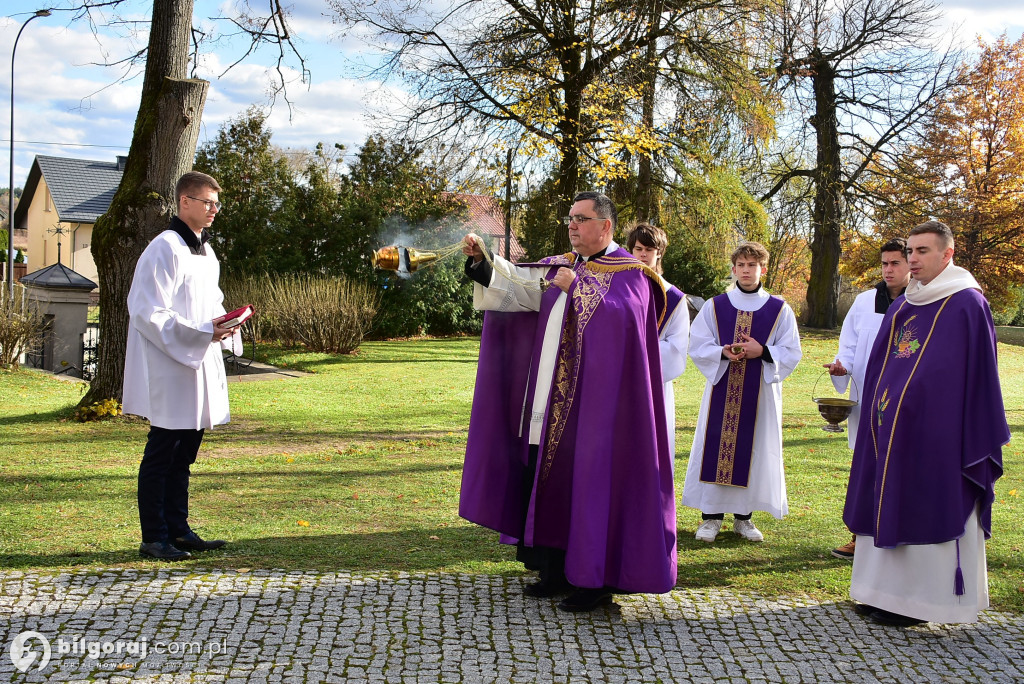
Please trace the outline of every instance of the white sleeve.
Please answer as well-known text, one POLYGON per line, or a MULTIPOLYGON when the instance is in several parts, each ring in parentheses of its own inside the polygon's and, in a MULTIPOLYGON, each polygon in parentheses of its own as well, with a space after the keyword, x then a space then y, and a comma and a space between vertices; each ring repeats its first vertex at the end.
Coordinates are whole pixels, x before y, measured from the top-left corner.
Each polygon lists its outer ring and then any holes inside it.
POLYGON ((860 327, 859 323, 860 313, 860 297, 858 296, 845 318, 840 332, 839 347, 835 360, 841 362, 848 372, 846 376, 830 376, 836 392, 842 393, 846 391, 853 370, 859 338, 860 327))
POLYGON ((776 383, 781 382, 789 376, 802 358, 802 351, 797 323, 792 309, 788 304, 784 304, 779 316, 779 321, 765 346, 769 348, 773 363, 763 363, 763 379, 768 383, 776 383))
POLYGON ((718 339, 715 321, 713 300, 708 298, 690 327, 689 344, 689 355, 697 369, 713 384, 717 384, 728 368, 729 361, 722 356, 722 345, 718 339))
POLYGON ((676 307, 671 317, 665 326, 659 340, 663 378, 663 382, 669 382, 682 374, 685 369, 690 333, 689 309, 685 297, 676 307))
POLYGON ((127 302, 131 325, 151 344, 172 360, 194 369, 198 369, 212 342, 213 326, 211 321, 196 322, 186 319, 172 309, 176 282, 177 259, 171 247, 165 242, 155 240, 143 253, 138 262, 127 302))
POLYGON ((528 287, 509 279, 505 274, 512 274, 517 280, 526 281, 539 284, 551 267, 520 267, 494 254, 493 259, 493 267, 490 284, 486 287, 474 282, 473 306, 478 310, 488 310, 518 312, 527 311, 539 311, 542 293, 538 287, 528 287))

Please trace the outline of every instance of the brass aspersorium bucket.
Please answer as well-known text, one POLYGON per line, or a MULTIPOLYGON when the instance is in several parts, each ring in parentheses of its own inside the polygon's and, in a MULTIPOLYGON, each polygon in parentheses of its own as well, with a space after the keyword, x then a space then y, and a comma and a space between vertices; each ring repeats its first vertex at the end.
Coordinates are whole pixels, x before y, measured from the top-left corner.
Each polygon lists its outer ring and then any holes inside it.
MULTIPOLYGON (((817 385, 821 378, 820 375, 812 390, 812 399, 817 405, 820 414, 827 424, 821 428, 827 432, 840 433, 844 432, 844 428, 839 424, 847 419, 858 402, 844 397, 814 397, 817 385)), ((851 388, 856 386, 851 373, 850 375, 851 388)), ((822 375, 829 375, 827 369, 822 375)))

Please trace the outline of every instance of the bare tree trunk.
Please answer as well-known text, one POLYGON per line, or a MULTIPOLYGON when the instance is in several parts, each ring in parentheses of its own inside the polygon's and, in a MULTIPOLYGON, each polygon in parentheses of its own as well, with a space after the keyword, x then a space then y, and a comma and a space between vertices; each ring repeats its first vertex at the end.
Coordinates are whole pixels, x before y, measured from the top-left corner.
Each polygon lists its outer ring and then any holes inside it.
MULTIPOLYGON (((639 221, 656 225, 660 224, 660 208, 654 190, 653 167, 653 152, 641 151, 639 158, 637 186, 637 217, 639 221)), ((652 40, 647 48, 644 67, 642 101, 642 124, 650 130, 654 131, 654 118, 656 87, 658 71, 658 63, 657 40, 652 40)), ((656 0, 652 5, 651 23, 648 31, 653 35, 659 29, 663 10, 663 2, 656 0)))
POLYGON ((192 167, 209 82, 187 78, 187 72, 193 0, 154 0, 144 84, 129 154, 120 185, 107 212, 99 218, 94 228, 91 248, 100 280, 100 340, 97 372, 80 405, 87 405, 108 398, 121 399, 128 328, 127 297, 138 258, 152 237, 165 228, 174 209, 173 187, 178 177, 192 167))
POLYGON ((828 62, 820 59, 814 71, 813 84, 815 94, 816 110, 811 122, 816 129, 817 143, 817 161, 814 206, 812 220, 811 264, 810 277, 806 298, 808 307, 807 326, 832 329, 838 326, 839 271, 841 219, 842 171, 839 142, 834 70, 828 62))
MULTIPOLYGON (((572 205, 572 199, 579 192, 581 136, 580 125, 580 114, 582 106, 582 90, 567 89, 565 94, 567 114, 563 123, 560 127, 562 134, 560 144, 560 161, 556 187, 558 218, 567 216, 572 205)), ((559 222, 553 242, 555 253, 564 253, 572 250, 567 228, 559 222)))

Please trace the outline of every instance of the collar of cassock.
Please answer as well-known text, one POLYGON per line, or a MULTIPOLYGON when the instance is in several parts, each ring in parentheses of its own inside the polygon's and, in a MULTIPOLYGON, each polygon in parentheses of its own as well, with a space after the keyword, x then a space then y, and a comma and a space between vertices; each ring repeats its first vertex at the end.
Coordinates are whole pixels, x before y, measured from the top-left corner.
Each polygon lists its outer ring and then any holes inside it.
POLYGON ((201 235, 197 236, 193 230, 178 217, 176 216, 171 219, 169 228, 175 232, 182 238, 192 254, 206 256, 205 243, 209 241, 210 236, 207 230, 203 229, 201 235))
POLYGON ((740 285, 738 281, 736 283, 736 288, 743 293, 748 294, 756 294, 762 289, 762 285, 759 280, 757 287, 753 288, 755 289, 748 290, 744 288, 740 285))
POLYGON ((573 263, 580 261, 586 262, 598 259, 604 256, 608 253, 618 249, 618 245, 613 240, 607 247, 590 256, 583 256, 573 251, 573 263))
MULTIPOLYGON (((875 286, 876 291, 875 302, 875 314, 885 314, 890 306, 895 300, 890 294, 886 282, 883 280, 875 286)), ((900 294, 902 295, 907 289, 902 287, 900 294)))

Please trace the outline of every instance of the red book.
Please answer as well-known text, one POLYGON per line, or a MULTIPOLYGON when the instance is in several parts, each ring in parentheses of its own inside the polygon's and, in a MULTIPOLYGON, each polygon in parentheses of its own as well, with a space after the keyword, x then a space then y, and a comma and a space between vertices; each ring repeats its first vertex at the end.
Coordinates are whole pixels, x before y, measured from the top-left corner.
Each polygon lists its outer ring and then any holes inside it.
POLYGON ((254 313, 254 308, 250 305, 246 305, 224 315, 222 319, 218 324, 220 327, 229 328, 239 326, 251 317, 254 313))

